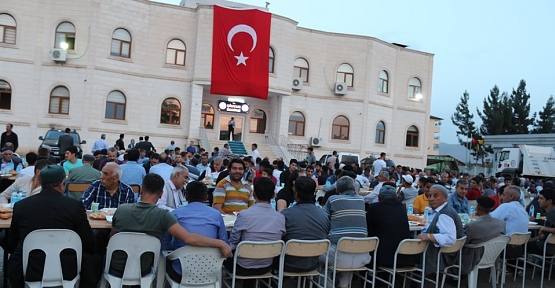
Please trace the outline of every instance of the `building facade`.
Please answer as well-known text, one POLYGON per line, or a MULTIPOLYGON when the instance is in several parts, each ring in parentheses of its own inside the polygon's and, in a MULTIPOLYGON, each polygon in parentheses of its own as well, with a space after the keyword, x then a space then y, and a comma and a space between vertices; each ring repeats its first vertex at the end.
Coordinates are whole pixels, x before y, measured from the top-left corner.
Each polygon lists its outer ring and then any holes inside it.
POLYGON ((83 149, 88 152, 93 142, 106 132, 108 143, 114 143, 120 133, 126 133, 126 142, 141 135, 149 135, 155 147, 166 147, 172 139, 182 147, 190 140, 198 141, 204 132, 210 141, 227 138, 227 121, 234 116, 236 123, 236 139, 245 143, 262 142, 269 136, 273 138, 286 137, 293 143, 309 146, 314 137, 321 142, 314 147, 316 156, 334 150, 359 153, 362 157, 384 151, 399 164, 414 167, 425 167, 429 144, 433 55, 382 41, 372 37, 325 32, 299 27, 295 21, 279 15, 272 15, 268 100, 243 97, 210 94, 213 5, 200 5, 193 8, 138 0, 29 0, 25 1, 3 0, 0 9, 0 115, 2 122, 11 122, 19 136, 21 151, 34 150, 40 142, 36 139, 52 126, 75 128, 88 143, 83 149), (246 113, 227 112, 219 108, 221 100, 249 107, 246 113))

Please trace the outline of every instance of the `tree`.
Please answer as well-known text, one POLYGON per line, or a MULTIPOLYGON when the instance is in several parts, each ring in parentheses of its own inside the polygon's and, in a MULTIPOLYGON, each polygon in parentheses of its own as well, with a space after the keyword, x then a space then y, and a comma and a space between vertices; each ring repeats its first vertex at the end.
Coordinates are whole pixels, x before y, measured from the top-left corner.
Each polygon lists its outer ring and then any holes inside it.
POLYGON ((477 145, 473 144, 471 139, 474 137, 478 137, 481 138, 473 120, 473 115, 470 111, 468 105, 469 95, 466 90, 460 99, 460 103, 457 105, 455 113, 451 117, 452 122, 458 129, 456 133, 460 145, 467 147, 471 150, 471 154, 477 159, 478 153, 477 149, 477 145))
POLYGON ((539 113, 539 120, 535 121, 533 133, 555 133, 555 101, 552 95, 551 95, 543 109, 543 113, 541 110, 539 113))
POLYGON ((517 89, 512 91, 511 98, 511 102, 513 109, 511 124, 509 128, 509 134, 529 134, 529 126, 533 125, 536 116, 535 112, 531 118, 530 115, 530 105, 529 101, 530 95, 526 93, 526 82, 523 80, 521 80, 517 89))
POLYGON ((490 91, 490 94, 483 100, 483 109, 482 113, 477 107, 476 109, 478 116, 482 119, 482 124, 480 127, 480 133, 483 135, 500 135, 506 133, 511 125, 512 113, 512 105, 506 91, 499 95, 499 89, 496 84, 490 91))

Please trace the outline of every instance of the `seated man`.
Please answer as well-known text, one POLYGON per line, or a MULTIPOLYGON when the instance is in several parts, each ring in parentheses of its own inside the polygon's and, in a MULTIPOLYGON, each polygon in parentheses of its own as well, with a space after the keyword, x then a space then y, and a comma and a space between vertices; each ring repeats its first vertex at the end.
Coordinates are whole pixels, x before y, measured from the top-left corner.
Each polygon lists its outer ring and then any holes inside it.
POLYGON ((11 201, 11 197, 13 190, 22 190, 27 197, 35 195, 41 192, 41 188, 40 171, 45 167, 52 164, 52 163, 44 159, 40 159, 34 167, 35 171, 33 177, 25 176, 17 178, 12 185, 11 185, 0 194, 0 204, 6 204, 11 201))
POLYGON ((413 202, 413 213, 416 214, 423 214, 424 211, 426 206, 429 205, 428 196, 430 188, 434 185, 434 181, 430 178, 424 178, 423 185, 422 190, 423 188, 423 193, 416 197, 414 201, 413 202))
MULTIPOLYGON (((378 237, 380 240, 379 253, 375 254, 377 266, 393 267, 394 261, 394 254, 399 244, 402 240, 410 238, 410 233, 407 214, 405 207, 401 202, 397 201, 395 189, 394 187, 387 185, 381 188, 378 196, 379 202, 370 204, 366 206, 366 217, 368 233, 368 237, 378 237)), ((414 264, 413 258, 404 256, 398 259, 397 265, 400 267, 414 264)))
POLYGON ((68 182, 76 182, 87 181, 92 182, 100 179, 101 172, 92 167, 95 159, 93 155, 85 154, 82 159, 83 165, 79 167, 76 167, 70 170, 68 178, 68 182))
POLYGON ((230 161, 228 168, 230 174, 218 183, 213 193, 213 207, 218 210, 223 214, 231 214, 234 212, 239 212, 246 209, 254 204, 254 200, 250 186, 247 182, 242 180, 244 174, 245 164, 241 159, 235 158, 230 161))
POLYGON ((68 176, 71 169, 79 167, 83 165, 82 160, 77 158, 76 154, 78 153, 78 150, 76 146, 71 146, 66 149, 65 154, 65 159, 68 160, 63 163, 63 167, 66 173, 68 176))
POLYGON ((468 201, 466 197, 465 197, 468 191, 468 182, 465 180, 459 180, 456 185, 456 192, 448 196, 448 202, 453 209, 458 213, 464 213, 468 214, 468 201))
MULTIPOLYGON (((546 218, 544 223, 544 227, 540 228, 538 233, 539 235, 530 239, 528 243, 527 248, 528 253, 542 255, 546 238, 549 233, 555 233, 555 189, 551 188, 544 188, 540 193, 539 199, 539 203, 540 207, 547 211, 546 218)), ((551 244, 548 244, 546 254, 549 255, 555 255, 555 245, 551 244)))
POLYGON ((502 204, 499 205, 495 211, 491 212, 491 217, 503 220, 506 224, 506 235, 510 236, 514 233, 528 233, 528 214, 524 208, 520 205, 519 200, 520 194, 520 190, 517 186, 512 185, 504 187, 502 196, 502 204))
POLYGON ((467 193, 465 197, 469 200, 477 200, 478 197, 482 195, 482 189, 481 191, 482 183, 483 179, 479 176, 478 176, 471 178, 470 184, 470 188, 467 193))
MULTIPOLYGON (((178 240, 193 246, 210 247, 215 247, 220 249, 223 257, 228 257, 231 253, 231 249, 226 241, 212 238, 189 232, 178 223, 176 219, 169 211, 157 208, 155 204, 160 197, 164 186, 164 181, 159 175, 150 173, 145 176, 141 188, 141 201, 137 203, 124 205, 120 206, 114 215, 112 225, 112 235, 121 232, 134 232, 145 233, 156 238, 161 239, 163 235, 166 231, 178 240)), ((122 277, 126 259, 125 253, 117 251, 112 256, 112 260, 109 273, 115 276, 122 277)), ((153 258, 152 254, 146 254, 141 259, 141 270, 143 275, 148 274, 153 262, 158 260, 153 258)))
POLYGON ((412 175, 402 175, 401 178, 402 180, 397 192, 397 199, 402 202, 403 201, 408 201, 417 197, 418 193, 417 189, 412 186, 414 180, 412 175))
POLYGON ((149 173, 152 173, 160 175, 164 180, 168 180, 170 178, 173 167, 167 163, 168 159, 168 155, 165 153, 161 153, 159 156, 159 163, 155 165, 150 167, 150 169, 149 173))
MULTIPOLYGON (((285 217, 280 213, 275 211, 270 205, 270 200, 273 199, 275 186, 271 179, 265 177, 257 180, 254 186, 254 196, 256 200, 256 204, 238 214, 232 231, 230 235, 230 241, 232 249, 236 249, 237 245, 242 241, 272 241, 281 240, 285 232, 285 217)), ((270 271, 272 267, 272 259, 244 259, 239 257, 237 261, 236 273, 241 276, 260 275, 264 274, 270 271)), ((233 271, 233 259, 227 259, 224 263, 226 267, 229 271, 233 271)), ((246 283, 250 285, 255 283, 246 283)))
MULTIPOLYGON (((328 262, 333 265, 335 258, 336 245, 341 237, 348 237, 363 238, 367 237, 367 230, 364 199, 355 193, 355 180, 348 176, 343 176, 336 181, 336 195, 330 196, 322 209, 326 212, 330 221, 330 231, 328 237, 331 243, 328 262)), ((338 252, 337 268, 358 268, 370 262, 370 255, 367 253, 357 254, 338 252)), ((345 288, 349 286, 352 278, 352 272, 338 272, 339 284, 339 288, 345 288)), ((323 261, 326 259, 322 256, 320 260, 323 261)))
POLYGON ((24 176, 28 176, 33 177, 35 174, 35 170, 34 166, 35 166, 38 159, 38 155, 37 154, 33 152, 30 152, 25 155, 25 159, 27 163, 28 166, 27 167, 22 169, 20 173, 19 177, 24 176))
MULTIPOLYGON (((60 165, 51 165, 36 171, 42 185, 42 191, 35 196, 16 203, 14 207, 11 225, 8 235, 6 250, 11 253, 5 277, 9 277, 11 287, 18 288, 25 286, 23 274, 22 255, 22 247, 26 236, 33 231, 41 229, 68 229, 77 233, 80 237, 82 244, 82 256, 80 278, 80 287, 97 287, 97 283, 100 276, 100 258, 95 258, 95 246, 93 232, 89 224, 85 210, 82 204, 77 200, 64 196, 65 188, 65 171, 60 165)), ((38 281, 42 278, 44 261, 45 257, 43 253, 33 253, 29 254, 29 263, 25 277, 26 281, 38 281)), ((76 257, 74 252, 64 251, 60 254, 62 265, 62 273, 65 279, 73 279, 76 275, 76 257)))
POLYGON ((144 176, 147 174, 143 166, 137 162, 139 158, 139 151, 135 149, 132 149, 127 152, 127 163, 120 165, 122 171, 122 175, 120 181, 128 185, 140 185, 144 176))
MULTIPOLYGON (((494 200, 486 196, 481 196, 477 198, 476 215, 477 216, 476 220, 468 223, 464 228, 464 233, 467 237, 465 244, 479 244, 490 240, 498 236, 505 235, 505 223, 503 220, 491 217, 489 213, 495 204, 494 200)), ((462 266, 461 273, 464 275, 468 275, 472 270, 481 260, 484 250, 483 248, 473 249, 464 247, 462 253, 462 266)))
POLYGON ((122 173, 120 166, 113 162, 109 162, 103 167, 100 179, 92 183, 90 187, 85 191, 81 199, 86 209, 90 211, 92 202, 99 203, 99 209, 108 208, 118 208, 119 204, 130 203, 135 203, 135 197, 132 188, 119 180, 122 173))
POLYGON ((163 193, 160 198, 156 204, 158 207, 167 210, 171 212, 172 211, 183 205, 184 200, 186 200, 182 192, 184 187, 189 181, 189 174, 188 169, 184 166, 180 165, 173 168, 169 179, 165 181, 163 193))
MULTIPOLYGON (((309 177, 301 176, 296 179, 294 186, 296 193, 296 204, 290 208, 285 209, 281 212, 285 217, 285 222, 286 232, 283 238, 286 242, 291 239, 304 240, 316 240, 327 239, 330 228, 330 222, 327 214, 321 209, 314 205, 314 192, 316 188, 315 182, 309 177)), ((301 272, 312 271, 318 267, 318 257, 302 258, 301 257, 287 256, 285 259, 284 270, 290 272, 301 272)))
MULTIPOLYGON (((228 243, 228 238, 226 228, 221 214, 216 210, 203 204, 207 197, 207 186, 201 182, 195 181, 188 184, 186 188, 186 198, 189 204, 174 210, 170 213, 176 218, 179 224, 188 231, 192 233, 196 233, 212 239, 218 239, 228 243)), ((188 245, 182 241, 166 232, 162 238, 162 250, 175 250, 188 245)), ((179 260, 167 262, 166 270, 170 277, 176 282, 180 282, 182 277, 182 268, 179 260)), ((165 186, 167 188, 167 180, 165 186)))
MULTIPOLYGON (((426 252, 425 274, 429 275, 436 272, 438 254, 440 247, 450 247, 454 245, 457 239, 464 236, 463 226, 457 212, 451 207, 447 201, 449 191, 442 185, 436 184, 431 187, 428 198, 430 209, 428 220, 421 233, 415 238, 430 242, 434 245, 429 245, 426 252)), ((445 256, 440 263, 442 270, 446 263, 450 262, 454 256, 452 255, 442 255, 445 256)))

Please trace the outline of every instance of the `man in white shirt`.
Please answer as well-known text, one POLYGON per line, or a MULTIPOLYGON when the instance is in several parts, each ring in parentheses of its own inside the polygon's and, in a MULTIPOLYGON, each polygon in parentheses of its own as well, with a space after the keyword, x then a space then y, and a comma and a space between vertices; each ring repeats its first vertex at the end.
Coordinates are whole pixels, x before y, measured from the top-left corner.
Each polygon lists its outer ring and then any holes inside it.
POLYGON ((379 182, 374 188, 372 192, 364 197, 364 201, 369 204, 372 203, 377 202, 379 194, 379 192, 385 182, 389 181, 389 179, 390 175, 388 171, 381 171, 377 177, 377 178, 379 182))
POLYGON ((34 167, 38 159, 38 155, 37 154, 33 152, 30 152, 26 154, 25 158, 28 165, 26 168, 22 169, 20 173, 22 177, 23 176, 27 176, 32 177, 35 175, 35 167, 34 167))
POLYGON ((189 179, 189 172, 187 168, 183 166, 177 166, 172 169, 171 175, 169 179, 165 181, 163 192, 159 200, 157 201, 156 206, 162 209, 168 210, 170 212, 177 208, 182 206, 185 199, 182 190, 188 181, 189 179))
POLYGON ((373 165, 374 177, 377 177, 382 170, 387 168, 387 165, 385 161, 386 154, 387 153, 383 152, 380 154, 380 158, 374 161, 372 165, 373 165))
POLYGON ((168 180, 170 178, 173 168, 171 165, 167 164, 167 157, 168 157, 166 153, 161 153, 159 157, 159 163, 154 166, 150 167, 149 173, 152 173, 160 175, 164 180, 168 180))
POLYGON ((257 150, 257 146, 258 147, 256 143, 253 143, 251 146, 252 151, 251 156, 254 161, 252 162, 256 162, 257 157, 258 158, 261 158, 259 151, 257 150))
POLYGON ((528 227, 529 217, 526 211, 519 202, 520 195, 521 191, 517 186, 511 185, 504 188, 502 196, 502 204, 492 212, 490 214, 493 218, 497 218, 506 221, 506 235, 510 236, 514 233, 528 233, 528 227))

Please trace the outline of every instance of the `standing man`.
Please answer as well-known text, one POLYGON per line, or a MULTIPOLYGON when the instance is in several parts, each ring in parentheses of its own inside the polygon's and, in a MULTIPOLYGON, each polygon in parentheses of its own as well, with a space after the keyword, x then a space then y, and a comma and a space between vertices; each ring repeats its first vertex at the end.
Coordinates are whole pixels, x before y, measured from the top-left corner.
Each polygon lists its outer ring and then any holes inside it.
POLYGON ((229 175, 216 184, 217 185, 213 193, 213 207, 218 210, 223 214, 230 214, 234 212, 239 212, 246 209, 254 204, 255 201, 249 183, 242 180, 244 174, 245 166, 244 162, 240 159, 232 159, 228 165, 229 175))
POLYGON ((374 177, 377 177, 382 170, 387 168, 387 165, 385 161, 386 155, 385 151, 380 153, 380 158, 374 161, 372 165, 373 165, 374 177))
POLYGON ((64 134, 59 136, 58 141, 59 154, 64 153, 65 153, 66 149, 71 146, 74 146, 74 139, 70 134, 71 131, 70 128, 66 128, 64 134))
POLYGON ((332 156, 328 157, 326 161, 326 165, 330 166, 327 164, 332 163, 332 165, 336 165, 334 164, 338 163, 338 157, 337 159, 338 154, 337 151, 333 151, 332 154, 332 156))
POLYGON ((228 121, 228 136, 230 141, 234 141, 234 132, 235 124, 234 117, 230 117, 232 118, 228 121))
POLYGON ((186 148, 186 152, 191 152, 193 155, 196 154, 196 150, 197 151, 195 146, 194 145, 194 141, 190 141, 190 145, 186 148))
POLYGON ((69 175, 70 170, 74 168, 82 166, 83 164, 82 160, 77 158, 76 156, 77 152, 77 147, 75 146, 71 146, 66 149, 65 154, 65 159, 68 160, 63 163, 63 168, 66 172, 66 175, 69 175))
POLYGON ((312 147, 308 147, 307 150, 308 154, 305 160, 308 164, 316 163, 316 158, 314 154, 313 148, 312 147))
POLYGON ((123 141, 124 137, 124 134, 120 134, 119 137, 120 137, 116 142, 115 144, 117 145, 119 150, 124 150, 126 149, 125 145, 123 141))
MULTIPOLYGON (((92 148, 92 152, 93 154, 96 150, 97 151, 104 149, 109 149, 110 147, 106 141, 106 139, 105 141, 106 136, 105 134, 101 134, 101 138, 95 141, 92 148)), ((121 146, 120 149, 122 149, 121 146)))
POLYGON ((152 143, 149 140, 149 136, 145 136, 144 139, 146 141, 143 141, 140 148, 145 150, 147 153, 147 154, 152 151, 156 152, 156 150, 152 143))
POLYGON ((12 131, 13 125, 12 123, 7 123, 6 126, 6 131, 1 134, 0 148, 4 147, 7 142, 12 143, 13 147, 13 152, 17 152, 16 151, 19 145, 18 144, 18 138, 17 134, 12 131))
MULTIPOLYGON (((468 191, 468 182, 465 180, 459 180, 456 185, 456 192, 449 195, 448 200, 449 203, 453 209, 457 211, 457 213, 464 213, 468 214, 468 201, 466 197, 465 197, 468 191)), ((473 217, 473 215, 470 216, 473 217)))
POLYGON ((183 189, 189 181, 189 172, 186 166, 179 165, 173 168, 169 179, 165 181, 165 184, 163 189, 163 193, 160 198, 156 203, 157 207, 167 210, 171 212, 175 209, 182 206, 186 198, 183 193, 183 189))
POLYGON ((253 162, 255 162, 257 158, 261 158, 259 151, 257 150, 258 146, 256 143, 253 143, 251 146, 252 153, 251 156, 253 160, 253 162))
POLYGON ((174 151, 176 147, 175 146, 175 141, 173 140, 171 140, 170 143, 169 147, 168 145, 166 149, 170 151, 174 151))

